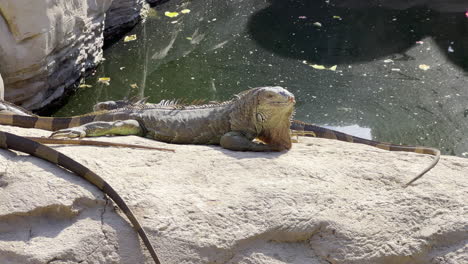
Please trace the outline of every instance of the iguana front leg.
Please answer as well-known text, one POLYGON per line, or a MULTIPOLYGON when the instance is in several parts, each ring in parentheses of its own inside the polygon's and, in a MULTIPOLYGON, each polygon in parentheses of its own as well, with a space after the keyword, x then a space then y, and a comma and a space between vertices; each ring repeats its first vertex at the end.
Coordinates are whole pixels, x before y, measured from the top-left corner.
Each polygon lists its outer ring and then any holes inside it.
POLYGON ((261 152, 276 151, 280 151, 285 150, 278 146, 259 143, 255 143, 244 135, 243 133, 235 131, 231 131, 223 135, 220 140, 220 144, 223 148, 236 151, 254 151, 261 152))
POLYGON ((89 123, 81 126, 70 128, 63 129, 53 132, 50 137, 53 138, 61 138, 92 137, 108 135, 140 135, 140 136, 144 134, 143 130, 138 121, 130 119, 131 120, 116 121, 112 122, 98 121, 89 123))

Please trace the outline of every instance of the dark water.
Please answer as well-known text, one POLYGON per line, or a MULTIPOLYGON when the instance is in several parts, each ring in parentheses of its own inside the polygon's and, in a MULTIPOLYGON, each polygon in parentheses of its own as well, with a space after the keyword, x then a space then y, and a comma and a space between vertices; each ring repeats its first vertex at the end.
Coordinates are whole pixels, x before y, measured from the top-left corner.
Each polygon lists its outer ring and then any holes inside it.
POLYGON ((171 98, 222 100, 229 99, 231 95, 251 87, 277 85, 284 86, 297 96, 297 108, 296 119, 342 129, 348 133, 381 141, 438 147, 446 154, 468 157, 468 22, 463 5, 445 6, 441 0, 442 8, 410 7, 400 6, 398 10, 380 6, 358 5, 349 1, 339 6, 326 3, 334 1, 292 1, 280 0, 258 1, 247 0, 187 1, 173 0, 155 8, 146 21, 127 35, 136 34, 137 40, 129 42, 120 41, 105 51, 106 61, 85 82, 93 87, 79 89, 55 116, 67 116, 89 112, 96 102, 135 96, 149 96, 150 102, 171 98), (164 15, 164 11, 179 11, 189 8, 190 12, 171 19, 164 15), (99 77, 111 77, 110 86, 97 82, 99 77), (329 69, 336 65, 335 71, 329 69))

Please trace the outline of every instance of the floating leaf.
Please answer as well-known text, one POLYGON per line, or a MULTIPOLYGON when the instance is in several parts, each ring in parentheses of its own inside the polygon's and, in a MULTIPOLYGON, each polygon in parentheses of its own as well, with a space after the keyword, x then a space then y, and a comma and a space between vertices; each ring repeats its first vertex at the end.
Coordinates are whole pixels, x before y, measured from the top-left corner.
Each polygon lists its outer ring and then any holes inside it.
POLYGON ((416 44, 422 45, 424 42, 422 41, 416 41, 416 44))
POLYGON ((137 89, 138 87, 138 86, 135 82, 134 84, 130 84, 130 87, 133 89, 137 89))
POLYGON ((392 63, 395 62, 391 59, 386 59, 382 62, 387 63, 392 63))
POLYGON ((183 9, 182 11, 181 9, 181 13, 186 14, 190 13, 192 11, 188 9, 183 9))
POLYGON ((315 69, 320 70, 325 70, 326 68, 326 67, 322 65, 321 65, 312 64, 308 65, 315 69))
POLYGON ((430 69, 430 66, 425 64, 421 64, 420 66, 419 64, 419 69, 426 71, 430 69))
POLYGON ((322 27, 322 24, 320 22, 316 22, 312 24, 317 27, 322 27))
POLYGON ((171 18, 176 17, 180 14, 177 12, 171 12, 167 11, 163 14, 166 14, 164 15, 171 18))
POLYGON ((110 83, 110 78, 108 77, 102 77, 97 80, 99 81, 97 82, 102 83, 106 85, 109 85, 110 83))
POLYGON ((337 67, 337 65, 332 66, 329 68, 325 67, 324 65, 310 64, 309 65, 309 66, 315 69, 320 70, 327 70, 336 71, 337 67))
POLYGON ((300 16, 297 18, 302 19, 306 19, 308 17, 304 16, 300 16))
POLYGON ((343 19, 339 16, 335 16, 337 15, 333 16, 333 20, 334 19, 342 20, 343 19))
POLYGON ((192 37, 186 37, 187 40, 192 40, 192 37))
POLYGON ((124 42, 126 42, 133 41, 137 39, 137 35, 135 34, 127 36, 124 38, 124 42))
POLYGON ((77 87, 82 88, 91 88, 92 86, 93 85, 85 84, 81 84, 77 87))

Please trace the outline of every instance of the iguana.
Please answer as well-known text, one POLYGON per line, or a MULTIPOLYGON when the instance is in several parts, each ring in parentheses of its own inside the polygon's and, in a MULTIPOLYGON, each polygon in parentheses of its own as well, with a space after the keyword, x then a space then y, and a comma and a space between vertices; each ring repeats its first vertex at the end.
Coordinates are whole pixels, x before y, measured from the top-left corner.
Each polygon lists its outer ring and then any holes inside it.
POLYGON ((81 116, 66 118, 26 116, 20 115, 0 115, 0 124, 56 131, 52 134, 52 138, 69 138, 91 136, 114 135, 138 135, 169 143, 192 144, 218 144, 227 149, 243 151, 283 151, 291 148, 291 139, 289 133, 290 120, 295 102, 294 96, 286 90, 280 87, 261 87, 248 90, 237 95, 232 100, 221 103, 191 106, 181 106, 165 101, 159 104, 146 105, 142 104, 128 106, 124 108, 95 112, 81 116), (262 143, 252 141, 256 138, 262 141, 262 143))
POLYGON ((295 134, 314 136, 370 145, 392 151, 396 150, 430 154, 436 156, 435 160, 421 173, 404 186, 409 185, 435 166, 441 154, 438 150, 424 147, 406 146, 378 142, 359 138, 335 131, 294 120, 290 122, 295 101, 294 96, 286 90, 280 87, 261 87, 248 90, 239 94, 229 101, 204 105, 193 105, 185 106, 173 101, 163 101, 158 104, 148 104, 143 100, 135 102, 129 101, 111 101, 97 104, 95 108, 96 112, 81 116, 66 118, 27 118, 19 116, 5 117, 0 116, 0 124, 40 128, 53 131, 52 137, 73 137, 96 136, 107 134, 140 134, 161 141, 173 143, 202 144, 219 144, 225 148, 235 150, 268 151, 279 151, 291 149, 291 139, 290 130, 295 134), (255 137, 267 144, 252 142, 255 137), (127 130, 119 127, 127 125, 127 130))
POLYGON ((150 254, 156 264, 160 263, 155 251, 146 233, 136 217, 122 198, 105 180, 91 170, 67 156, 53 149, 34 141, 18 136, 6 132, 0 131, 0 148, 14 150, 26 153, 48 161, 52 163, 63 167, 75 173, 97 187, 112 199, 119 207, 128 218, 139 235, 150 254))

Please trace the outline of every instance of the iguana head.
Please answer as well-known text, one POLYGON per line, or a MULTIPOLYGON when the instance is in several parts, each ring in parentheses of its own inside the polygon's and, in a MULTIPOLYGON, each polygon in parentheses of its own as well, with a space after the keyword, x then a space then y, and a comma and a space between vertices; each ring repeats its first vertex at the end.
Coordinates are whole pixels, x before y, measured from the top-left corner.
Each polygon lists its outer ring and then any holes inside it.
POLYGON ((258 136, 259 139, 268 144, 276 145, 282 150, 291 148, 290 123, 294 109, 295 99, 293 94, 281 87, 263 87, 261 88, 257 88, 252 91, 254 93, 256 100, 255 119, 258 136))

